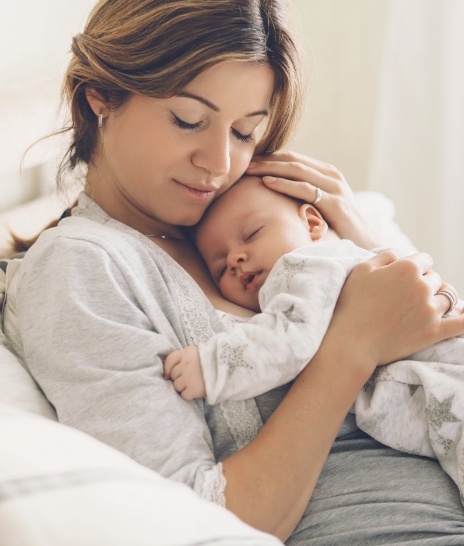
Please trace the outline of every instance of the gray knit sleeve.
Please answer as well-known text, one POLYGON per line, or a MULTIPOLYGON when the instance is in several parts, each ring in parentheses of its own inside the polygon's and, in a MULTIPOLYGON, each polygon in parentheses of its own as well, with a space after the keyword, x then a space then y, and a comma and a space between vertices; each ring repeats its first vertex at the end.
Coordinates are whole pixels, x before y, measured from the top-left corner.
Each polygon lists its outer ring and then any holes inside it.
POLYGON ((23 352, 27 367, 55 408, 60 421, 83 431, 124 452, 139 462, 166 476, 188 484, 204 497, 223 503, 223 477, 213 455, 212 440, 199 404, 184 401, 162 376, 162 360, 171 351, 189 343, 185 327, 175 311, 176 307, 171 288, 162 272, 153 264, 148 265, 130 245, 109 246, 100 241, 49 236, 42 239, 26 258, 17 294, 17 312, 23 352))

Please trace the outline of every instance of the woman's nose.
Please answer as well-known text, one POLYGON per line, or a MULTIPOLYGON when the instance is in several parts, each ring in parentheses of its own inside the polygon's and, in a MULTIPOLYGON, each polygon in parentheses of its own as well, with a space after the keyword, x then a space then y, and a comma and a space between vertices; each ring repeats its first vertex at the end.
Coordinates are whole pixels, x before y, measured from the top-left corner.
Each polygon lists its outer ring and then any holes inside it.
POLYGON ((208 172, 212 177, 222 176, 228 174, 230 170, 230 139, 229 135, 218 135, 217 132, 208 135, 201 140, 201 144, 192 156, 192 163, 196 166, 201 168, 208 172))

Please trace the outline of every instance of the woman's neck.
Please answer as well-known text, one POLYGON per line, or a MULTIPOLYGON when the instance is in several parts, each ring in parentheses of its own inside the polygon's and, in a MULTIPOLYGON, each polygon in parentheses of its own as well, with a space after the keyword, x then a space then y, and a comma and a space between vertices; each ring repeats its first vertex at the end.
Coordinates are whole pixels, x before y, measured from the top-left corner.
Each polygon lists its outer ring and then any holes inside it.
POLYGON ((164 238, 181 240, 186 237, 182 227, 168 224, 150 216, 143 210, 128 200, 128 198, 120 192, 114 186, 107 188, 104 181, 98 175, 98 171, 90 166, 85 189, 85 193, 107 213, 112 218, 138 231, 147 237, 156 238, 164 238))

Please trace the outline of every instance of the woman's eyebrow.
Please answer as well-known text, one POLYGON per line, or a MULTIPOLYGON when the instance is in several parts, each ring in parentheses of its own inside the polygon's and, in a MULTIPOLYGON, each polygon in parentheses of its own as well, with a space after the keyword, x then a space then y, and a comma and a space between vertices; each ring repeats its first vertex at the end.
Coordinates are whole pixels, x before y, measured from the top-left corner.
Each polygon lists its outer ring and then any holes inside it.
MULTIPOLYGON (((220 112, 220 108, 215 105, 205 98, 187 91, 182 91, 177 94, 177 96, 191 98, 200 102, 205 105, 212 110, 216 112, 220 112)), ((264 110, 259 110, 245 115, 244 117, 252 117, 261 115, 266 116, 268 115, 268 109, 262 109, 264 110)))

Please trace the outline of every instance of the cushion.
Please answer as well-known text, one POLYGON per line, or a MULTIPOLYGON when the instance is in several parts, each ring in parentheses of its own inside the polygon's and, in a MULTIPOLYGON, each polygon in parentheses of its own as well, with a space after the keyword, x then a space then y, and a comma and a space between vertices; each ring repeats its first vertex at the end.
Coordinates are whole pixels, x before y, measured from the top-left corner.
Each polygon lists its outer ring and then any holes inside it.
POLYGON ((3 334, 0 329, 0 403, 7 403, 20 409, 34 413, 56 420, 56 415, 53 408, 29 373, 23 367, 18 360, 2 343, 3 334))
POLYGON ((164 478, 121 453, 78 431, 64 425, 5 404, 0 404, 0 435, 2 447, 0 451, 0 534, 2 546, 154 546, 233 546, 239 545, 260 546, 275 546, 282 543, 274 537, 251 528, 225 509, 199 498, 188 486, 164 478))

